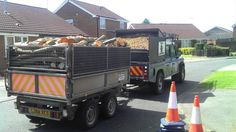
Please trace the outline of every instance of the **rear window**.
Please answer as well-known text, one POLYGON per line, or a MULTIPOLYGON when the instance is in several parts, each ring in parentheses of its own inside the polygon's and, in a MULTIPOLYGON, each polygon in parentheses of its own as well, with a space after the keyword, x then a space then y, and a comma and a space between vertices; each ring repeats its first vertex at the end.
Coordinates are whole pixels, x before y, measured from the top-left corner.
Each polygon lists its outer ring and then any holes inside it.
POLYGON ((131 52, 131 61, 145 62, 148 62, 149 58, 148 60, 148 52, 139 52, 141 53, 135 52, 131 52))

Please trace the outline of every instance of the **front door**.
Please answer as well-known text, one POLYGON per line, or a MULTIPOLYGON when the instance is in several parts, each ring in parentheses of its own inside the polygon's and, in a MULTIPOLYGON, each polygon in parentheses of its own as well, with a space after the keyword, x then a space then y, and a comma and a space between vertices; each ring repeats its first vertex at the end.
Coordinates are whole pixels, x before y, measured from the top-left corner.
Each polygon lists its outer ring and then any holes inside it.
POLYGON ((170 49, 171 61, 171 75, 173 75, 177 73, 178 71, 178 64, 177 60, 178 62, 177 55, 174 45, 170 45, 170 49))
POLYGON ((166 71, 165 69, 165 74, 166 76, 170 76, 172 72, 172 62, 171 64, 172 59, 171 58, 170 45, 166 45, 165 49, 166 47, 165 61, 165 67, 166 71))

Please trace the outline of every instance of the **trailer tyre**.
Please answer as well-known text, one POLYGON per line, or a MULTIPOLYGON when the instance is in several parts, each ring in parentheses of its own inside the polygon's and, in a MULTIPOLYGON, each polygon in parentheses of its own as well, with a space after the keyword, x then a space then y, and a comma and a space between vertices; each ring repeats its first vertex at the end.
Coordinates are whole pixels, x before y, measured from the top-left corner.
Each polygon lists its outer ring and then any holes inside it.
POLYGON ((31 122, 40 122, 42 119, 41 118, 28 115, 24 115, 29 119, 30 119, 31 122))
POLYGON ((90 100, 92 101, 87 101, 83 103, 78 111, 77 117, 76 119, 78 120, 79 124, 80 127, 84 129, 86 129, 94 127, 96 125, 98 118, 98 106, 96 101, 90 100))
POLYGON ((183 64, 179 66, 179 73, 176 74, 171 77, 173 81, 176 81, 178 83, 182 83, 185 79, 185 67, 183 64))
POLYGON ((164 90, 164 74, 162 72, 158 72, 156 79, 156 81, 153 88, 155 93, 158 94, 162 94, 164 90))
POLYGON ((101 111, 101 115, 102 113, 103 117, 108 118, 110 118, 114 116, 117 108, 117 99, 115 95, 110 94, 105 96, 102 98, 101 111))

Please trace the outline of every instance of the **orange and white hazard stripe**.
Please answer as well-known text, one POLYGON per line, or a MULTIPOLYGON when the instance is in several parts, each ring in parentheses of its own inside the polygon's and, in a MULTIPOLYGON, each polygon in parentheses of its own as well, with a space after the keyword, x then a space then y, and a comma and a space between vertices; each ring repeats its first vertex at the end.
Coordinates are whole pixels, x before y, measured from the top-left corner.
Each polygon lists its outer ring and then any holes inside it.
POLYGON ((142 66, 130 66, 130 75, 133 76, 143 76, 143 70, 142 66))
POLYGON ((12 73, 12 89, 14 92, 27 93, 34 93, 35 91, 35 76, 30 74, 24 74, 16 73, 12 73))
POLYGON ((195 96, 194 101, 194 106, 193 106, 191 118, 190 123, 190 127, 189 132, 203 132, 202 122, 201 120, 200 107, 199 98, 196 94, 195 96))
POLYGON ((39 78, 39 93, 45 95, 57 96, 61 96, 64 97, 65 95, 65 77, 56 76, 52 76, 40 75, 39 78))
POLYGON ((178 112, 177 104, 177 100, 176 89, 175 82, 173 81, 172 80, 170 92, 169 96, 168 107, 166 115, 166 121, 171 122, 179 122, 180 120, 178 112))

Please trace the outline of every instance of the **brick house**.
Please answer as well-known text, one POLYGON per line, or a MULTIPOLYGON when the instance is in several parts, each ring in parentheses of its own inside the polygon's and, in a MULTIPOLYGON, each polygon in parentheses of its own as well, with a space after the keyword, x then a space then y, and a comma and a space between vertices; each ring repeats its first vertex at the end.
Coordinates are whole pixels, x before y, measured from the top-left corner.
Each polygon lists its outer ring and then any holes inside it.
POLYGON ((65 0, 64 3, 55 10, 54 13, 66 20, 68 22, 72 24, 86 33, 91 36, 97 37, 102 35, 104 34, 108 36, 109 37, 113 36, 115 32, 114 31, 118 29, 126 29, 127 27, 127 20, 111 11, 105 7, 95 5, 75 0, 65 0))
POLYGON ((168 24, 164 23, 166 24, 131 24, 129 28, 132 29, 143 29, 154 28, 158 28, 163 32, 176 34, 178 35, 179 43, 179 47, 192 47, 194 46, 192 42, 193 42, 193 40, 197 42, 198 43, 202 43, 206 41, 207 39, 207 37, 196 27, 192 24, 168 24))
POLYGON ((82 34, 86 35, 85 33, 70 24, 67 23, 62 19, 56 15, 44 8, 41 8, 29 6, 18 4, 6 2, 6 6, 5 6, 7 10, 4 11, 2 7, 3 7, 4 3, 0 0, 0 74, 6 67, 6 54, 8 45, 12 45, 16 42, 21 42, 32 41, 38 38, 39 37, 56 36, 75 35, 82 34))

